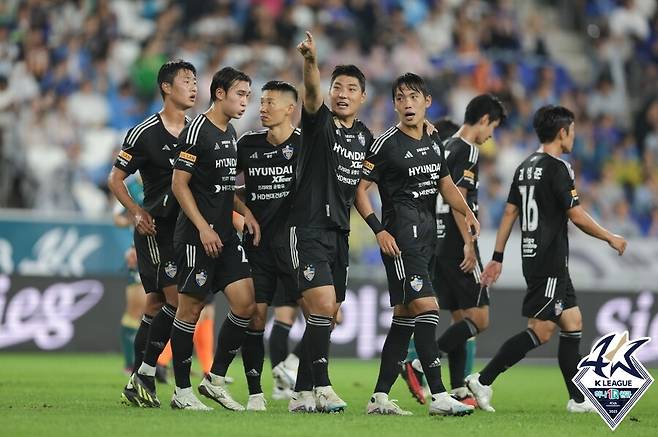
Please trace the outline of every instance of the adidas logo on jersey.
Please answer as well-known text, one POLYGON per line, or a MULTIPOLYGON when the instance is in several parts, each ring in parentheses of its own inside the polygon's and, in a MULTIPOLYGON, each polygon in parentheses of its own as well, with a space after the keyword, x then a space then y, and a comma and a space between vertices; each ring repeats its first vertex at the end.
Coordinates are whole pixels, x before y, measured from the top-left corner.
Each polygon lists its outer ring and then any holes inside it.
POLYGON ((220 150, 220 145, 217 143, 215 143, 214 150, 220 150))
POLYGON ((172 149, 167 145, 165 144, 162 149, 163 150, 169 151, 172 149))
POLYGON ((255 152, 251 155, 250 154, 250 158, 252 159, 256 159, 258 158, 258 154, 259 153, 255 152))
POLYGON ((413 158, 413 154, 409 151, 408 150, 404 156, 405 159, 408 159, 413 158))

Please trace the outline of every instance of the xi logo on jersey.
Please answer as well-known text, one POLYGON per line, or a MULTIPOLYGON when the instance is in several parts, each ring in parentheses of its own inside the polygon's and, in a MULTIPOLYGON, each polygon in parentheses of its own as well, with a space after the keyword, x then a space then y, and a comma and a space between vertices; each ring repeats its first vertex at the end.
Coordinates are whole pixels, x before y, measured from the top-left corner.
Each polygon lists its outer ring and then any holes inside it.
POLYGON ((578 365, 579 371, 573 379, 574 383, 583 394, 587 398, 593 403, 602 419, 607 423, 611 430, 614 430, 652 384, 653 379, 641 362, 636 359, 635 355, 640 347, 650 341, 650 337, 644 337, 630 341, 627 330, 623 333, 614 333, 606 335, 595 343, 589 355, 583 358, 578 365))
POLYGON ((293 154, 293 149, 290 145, 286 145, 282 150, 282 153, 286 160, 290 160, 292 158, 293 154))
POLYGON ((312 281, 315 275, 315 267, 312 265, 306 265, 306 266, 303 271, 303 275, 308 282, 312 281))

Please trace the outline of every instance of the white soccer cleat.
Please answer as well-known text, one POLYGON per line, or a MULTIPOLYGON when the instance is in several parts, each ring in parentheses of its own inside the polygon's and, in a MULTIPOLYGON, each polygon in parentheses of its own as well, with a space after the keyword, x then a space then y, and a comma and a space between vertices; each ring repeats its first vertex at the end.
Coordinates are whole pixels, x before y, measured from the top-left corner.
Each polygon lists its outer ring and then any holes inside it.
POLYGON ((318 387, 314 389, 314 393, 317 411, 320 412, 330 413, 343 412, 347 405, 335 392, 331 386, 325 386, 323 387, 318 387))
POLYGON ((294 389, 295 384, 297 375, 295 371, 285 366, 283 361, 281 362, 272 369, 272 374, 275 385, 283 389, 294 389))
POLYGON ((200 401, 194 394, 190 388, 186 389, 181 389, 177 387, 174 390, 174 391, 170 405, 172 409, 188 410, 197 411, 212 411, 213 408, 207 406, 200 401))
POLYGON ((595 407, 588 398, 585 398, 583 402, 578 403, 573 399, 569 399, 566 408, 569 413, 586 413, 597 412, 595 407))
POLYGON ((267 411, 266 405, 266 401, 265 397, 263 393, 258 393, 260 394, 249 395, 249 397, 246 409, 249 411, 267 411))
POLYGON ((198 387, 199 393, 218 403, 225 408, 232 411, 245 411, 244 407, 232 398, 221 377, 211 376, 205 376, 198 387), (214 380, 212 383, 210 377, 214 380))
POLYGON ((291 389, 287 388, 281 388, 279 387, 275 384, 273 387, 272 392, 272 399, 275 400, 287 400, 291 399, 294 392, 291 389))
POLYGON ((289 403, 288 408, 289 412, 312 413, 316 413, 316 401, 312 391, 302 391, 300 392, 294 392, 289 403))
POLYGON ((464 404, 461 402, 455 399, 446 392, 443 392, 432 396, 432 400, 429 407, 429 415, 454 416, 460 416, 469 415, 473 412, 474 408, 473 406, 464 404))
POLYGON ((402 409, 396 404, 396 400, 389 400, 387 393, 374 393, 369 402, 366 409, 366 414, 393 415, 408 416, 413 415, 413 413, 402 409))
POLYGON ((484 411, 491 412, 495 412, 495 409, 491 405, 491 401, 493 394, 493 389, 489 386, 482 385, 479 380, 480 373, 476 373, 470 375, 465 378, 466 385, 473 395, 478 403, 478 407, 484 411))

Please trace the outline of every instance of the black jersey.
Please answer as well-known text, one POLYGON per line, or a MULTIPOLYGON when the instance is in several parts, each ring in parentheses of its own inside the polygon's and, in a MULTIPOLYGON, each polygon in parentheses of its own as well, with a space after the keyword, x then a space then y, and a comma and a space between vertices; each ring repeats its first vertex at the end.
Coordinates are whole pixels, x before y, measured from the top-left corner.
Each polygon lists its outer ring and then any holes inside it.
POLYGON ((369 156, 363 163, 363 178, 377 183, 382 203, 382 222, 386 229, 396 240, 398 246, 402 251, 406 248, 434 245, 436 232, 436 201, 439 190, 439 180, 449 175, 439 138, 435 135, 429 136, 424 132, 422 139, 417 140, 405 134, 397 126, 388 130, 374 142, 369 156))
MULTIPOLYGON (((244 172, 246 205, 254 215, 260 226, 261 232, 261 246, 270 244, 278 246, 285 245, 289 242, 288 220, 292 203, 292 196, 295 180, 295 167, 297 156, 301 141, 301 129, 295 129, 289 138, 279 145, 273 145, 267 141, 267 130, 246 133, 238 141, 238 149, 237 166, 239 170, 244 172)), ((248 233, 245 236, 248 241, 253 237, 248 233)))
MULTIPOLYGON (((174 165, 175 169, 188 172, 192 174, 189 186, 201 214, 217 233, 222 241, 228 241, 236 235, 232 222, 236 176, 237 154, 236 147, 237 143, 235 130, 230 123, 224 132, 211 122, 205 115, 201 113, 184 128, 179 137, 181 151, 174 165)), ((199 231, 181 209, 177 222, 174 243, 195 244, 200 245, 199 231)))
MULTIPOLYGON (((478 169, 479 150, 476 146, 467 142, 460 137, 451 137, 444 142, 446 164, 456 186, 467 190, 465 199, 469 207, 477 217, 478 207, 479 167, 478 169)), ((443 258, 463 258, 463 251, 464 241, 450 208, 440 195, 437 202, 437 253, 443 258)))
POLYGON ((519 216, 522 234, 521 249, 524 276, 528 278, 561 276, 566 270, 568 259, 567 210, 579 204, 579 198, 574 186, 574 173, 569 164, 540 150, 532 154, 516 169, 507 202, 516 205, 519 209, 519 216))
MULTIPOLYGON (((139 170, 144 186, 144 209, 154 217, 174 217, 178 214, 179 206, 171 191, 171 182, 174 162, 179 152, 178 139, 166 129, 158 112, 129 130, 125 138, 122 148, 117 157, 114 166, 119 169, 131 174, 139 170)), ((187 116, 186 122, 190 120, 187 116)))
POLYGON ((291 221, 292 225, 317 228, 349 230, 349 212, 354 200, 357 185, 360 179, 362 163, 373 137, 368 128, 358 120, 354 120, 353 126, 349 128, 337 126, 334 115, 324 103, 315 114, 311 114, 302 109, 302 142, 297 163, 295 193, 291 221))

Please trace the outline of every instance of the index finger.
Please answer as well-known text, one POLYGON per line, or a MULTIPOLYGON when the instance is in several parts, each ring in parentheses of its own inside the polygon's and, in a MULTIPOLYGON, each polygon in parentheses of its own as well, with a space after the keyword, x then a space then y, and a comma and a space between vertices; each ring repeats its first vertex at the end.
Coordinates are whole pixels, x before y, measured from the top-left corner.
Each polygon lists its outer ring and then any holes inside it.
POLYGON ((306 38, 310 41, 313 41, 313 37, 311 33, 309 32, 311 31, 306 31, 305 34, 306 34, 306 38))

